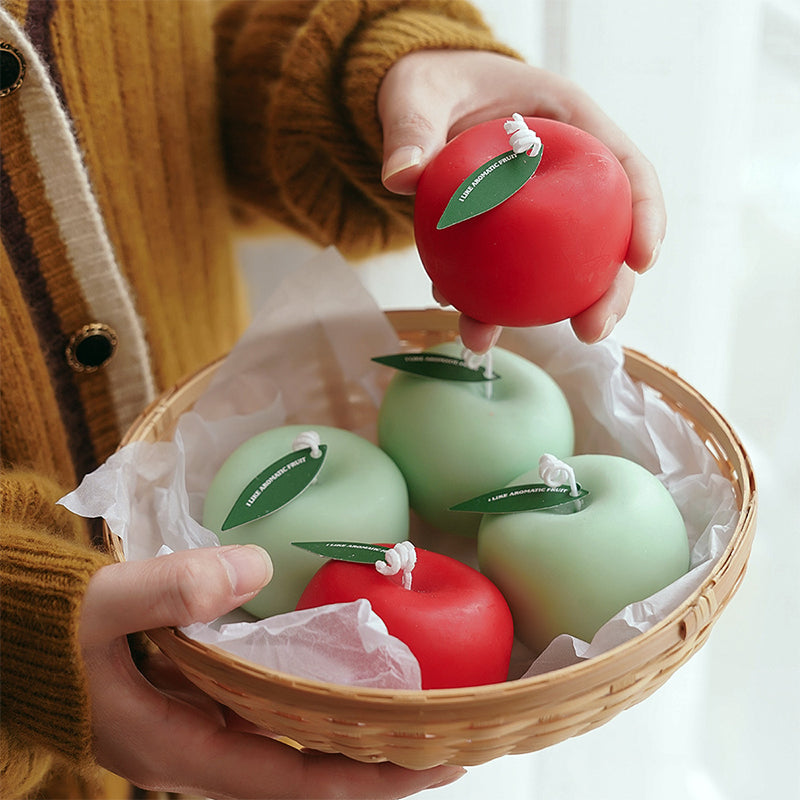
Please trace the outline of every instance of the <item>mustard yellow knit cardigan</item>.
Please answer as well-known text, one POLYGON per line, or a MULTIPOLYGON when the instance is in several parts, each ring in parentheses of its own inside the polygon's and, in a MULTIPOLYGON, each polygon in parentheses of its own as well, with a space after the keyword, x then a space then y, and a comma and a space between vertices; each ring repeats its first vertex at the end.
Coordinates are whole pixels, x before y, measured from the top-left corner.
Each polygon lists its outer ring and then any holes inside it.
POLYGON ((244 327, 246 302, 232 255, 234 216, 265 215, 321 244, 335 244, 346 254, 356 256, 410 242, 411 201, 385 193, 379 182, 381 137, 376 111, 376 93, 384 73, 400 56, 419 48, 506 49, 495 42, 478 14, 464 2, 339 0, 324 2, 273 2, 257 0, 217 5, 196 0, 75 0, 1 0, 0 38, 25 73, 0 100, 0 146, 2 153, 2 481, 0 489, 2 532, 2 728, 0 742, 0 796, 11 799, 39 792, 88 798, 102 794, 91 752, 91 723, 76 637, 80 601, 90 576, 107 558, 90 544, 92 532, 54 503, 111 453, 133 417, 161 390, 229 349, 244 327))

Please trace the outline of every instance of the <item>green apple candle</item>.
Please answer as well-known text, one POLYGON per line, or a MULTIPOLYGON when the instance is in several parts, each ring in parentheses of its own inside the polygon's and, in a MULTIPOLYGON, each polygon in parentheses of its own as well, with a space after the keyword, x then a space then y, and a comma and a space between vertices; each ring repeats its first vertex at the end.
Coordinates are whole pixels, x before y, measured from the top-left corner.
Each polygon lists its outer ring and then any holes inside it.
POLYGON ((293 546, 292 542, 324 538, 368 542, 377 540, 395 543, 408 539, 408 496, 403 476, 389 457, 371 442, 351 432, 331 427, 290 425, 269 430, 246 441, 230 455, 212 481, 204 503, 203 526, 217 534, 222 544, 258 544, 268 551, 275 567, 272 581, 243 607, 250 613, 261 618, 292 611, 310 579, 319 568, 318 556, 293 546), (299 493, 290 488, 288 501, 280 486, 306 471, 313 478, 300 484, 299 493))
MULTIPOLYGON (((689 568, 689 546, 683 518, 668 491, 655 476, 638 464, 620 457, 593 454, 575 456, 560 462, 562 483, 574 474, 574 487, 589 495, 560 506, 510 513, 485 513, 477 539, 480 570, 496 584, 506 598, 514 616, 516 636, 534 651, 541 652, 557 635, 567 633, 589 642, 600 627, 626 606, 646 598, 683 576, 689 568)), ((535 469, 513 480, 507 488, 518 487, 514 494, 535 493, 543 485, 534 483, 540 476, 535 469)))
MULTIPOLYGON (((562 456, 571 455, 574 442, 573 421, 567 400, 555 381, 542 369, 517 354, 496 347, 492 349, 491 381, 477 381, 445 379, 399 371, 393 376, 381 404, 378 423, 379 444, 398 465, 407 482, 411 507, 427 522, 440 530, 473 536, 477 533, 481 515, 450 511, 451 506, 504 484, 535 466, 541 452, 549 451, 562 456)), ((462 351, 457 343, 447 343, 430 349, 430 353, 458 357, 462 351)))

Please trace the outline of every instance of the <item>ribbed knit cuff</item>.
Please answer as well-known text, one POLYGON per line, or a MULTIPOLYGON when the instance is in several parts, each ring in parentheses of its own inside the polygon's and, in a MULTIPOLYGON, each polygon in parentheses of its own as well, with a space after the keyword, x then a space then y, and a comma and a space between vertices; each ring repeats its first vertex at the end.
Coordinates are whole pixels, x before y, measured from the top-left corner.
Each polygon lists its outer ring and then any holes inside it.
POLYGON ((423 49, 483 49, 511 55, 511 51, 497 42, 475 9, 466 2, 434 0, 378 0, 363 2, 352 0, 325 0, 318 4, 284 56, 283 68, 286 76, 275 89, 269 121, 270 160, 286 206, 309 227, 320 242, 334 243, 348 255, 359 256, 412 243, 413 202, 409 198, 388 193, 381 185, 382 134, 377 112, 377 92, 386 73, 401 56, 423 49), (304 75, 302 82, 292 79, 297 75, 304 75))
POLYGON ((2 725, 19 741, 29 742, 32 749, 41 748, 65 757, 78 769, 93 766, 89 702, 77 637, 81 602, 90 578, 98 568, 109 561, 109 557, 90 548, 83 542, 82 528, 66 510, 53 504, 59 495, 57 487, 33 474, 18 475, 3 480, 0 501, 2 508, 2 558, 0 562, 0 598, 2 602, 2 647, 0 651, 2 679, 2 725))
POLYGON ((366 142, 372 147, 379 162, 382 156, 380 147, 382 136, 376 101, 382 80, 394 64, 404 56, 420 50, 461 50, 484 51, 520 58, 516 52, 496 40, 489 27, 476 9, 468 3, 461 0, 450 0, 446 2, 425 1, 382 3, 384 13, 378 14, 360 29, 349 46, 342 86, 346 103, 355 125, 366 142))

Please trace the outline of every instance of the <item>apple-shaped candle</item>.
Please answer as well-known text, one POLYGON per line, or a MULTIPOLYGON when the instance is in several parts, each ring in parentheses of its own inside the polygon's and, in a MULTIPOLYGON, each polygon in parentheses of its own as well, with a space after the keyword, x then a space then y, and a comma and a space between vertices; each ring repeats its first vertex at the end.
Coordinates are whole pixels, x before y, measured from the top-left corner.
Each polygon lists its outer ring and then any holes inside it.
POLYGON ((478 124, 454 137, 423 171, 416 193, 414 219, 416 243, 423 266, 440 292, 460 311, 485 323, 523 327, 547 324, 574 316, 596 302, 607 290, 625 259, 631 233, 632 211, 630 182, 618 160, 605 145, 585 131, 558 121, 514 115, 513 120, 499 119, 478 124))
MULTIPOLYGON (((610 455, 588 454, 555 461, 563 473, 549 484, 564 482, 563 472, 574 477, 578 493, 588 495, 551 508, 504 513, 503 504, 527 494, 535 497, 548 477, 545 465, 513 480, 505 490, 494 495, 498 513, 486 513, 481 524, 478 539, 479 568, 501 589, 513 612, 517 637, 536 653, 544 649, 555 636, 565 633, 589 642, 600 627, 627 605, 647 598, 687 573, 690 558, 686 529, 680 512, 665 486, 645 468, 627 459, 610 455)), ((565 484, 554 491, 567 491, 565 484)))
MULTIPOLYGON (((428 523, 441 530, 466 535, 477 535, 480 514, 452 512, 451 506, 502 485, 535 466, 541 453, 545 451, 564 456, 571 454, 574 443, 574 427, 568 402, 558 385, 544 370, 517 354, 496 347, 491 350, 493 380, 483 382, 432 377, 398 370, 390 382, 381 404, 378 422, 378 442, 399 467, 407 482, 411 507, 428 523)), ((461 349, 456 343, 446 343, 429 349, 428 353, 458 359, 461 349)))
POLYGON ((291 425, 268 430, 246 441, 229 456, 209 486, 204 505, 203 526, 217 534, 222 544, 258 544, 269 552, 275 569, 271 582, 243 607, 252 614, 261 618, 293 610, 306 585, 319 566, 318 557, 290 545, 294 541, 325 537, 363 541, 379 540, 394 543, 408 538, 409 515, 407 490, 403 477, 391 459, 375 445, 352 432, 332 427, 291 425), (298 487, 292 485, 296 475, 302 479, 298 487))
MULTIPOLYGON (((298 603, 297 610, 366 599, 385 624, 389 633, 407 645, 419 662, 423 689, 455 688, 503 682, 507 679, 514 634, 512 617, 506 601, 498 589, 480 572, 448 556, 414 547, 407 541, 391 549, 378 546, 372 558, 356 563, 339 559, 335 549, 316 552, 337 556, 319 569, 307 586, 298 603)), ((341 543, 315 543, 341 549, 341 543)))

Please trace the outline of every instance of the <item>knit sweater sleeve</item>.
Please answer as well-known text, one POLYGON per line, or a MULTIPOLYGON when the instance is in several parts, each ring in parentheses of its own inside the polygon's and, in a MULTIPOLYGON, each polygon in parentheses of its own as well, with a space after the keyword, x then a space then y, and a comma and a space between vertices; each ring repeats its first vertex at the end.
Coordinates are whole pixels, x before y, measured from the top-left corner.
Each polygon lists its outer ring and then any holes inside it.
POLYGON ((64 493, 56 483, 32 472, 16 470, 4 473, 0 481, 0 542, 3 551, 0 566, 2 609, 1 671, 3 684, 2 731, 3 796, 16 798, 38 783, 53 763, 69 763, 79 772, 88 776, 95 768, 92 754, 89 704, 77 638, 81 600, 91 575, 110 559, 87 546, 84 523, 54 502, 64 493))
POLYGON ((411 243, 413 200, 388 193, 381 185, 381 130, 377 113, 377 94, 385 73, 402 56, 421 49, 477 49, 516 55, 495 40, 479 14, 467 2, 438 0, 325 0, 321 2, 273 2, 242 0, 228 5, 218 17, 216 28, 222 134, 230 185, 240 208, 247 215, 263 213, 322 245, 334 244, 352 258, 411 243))

